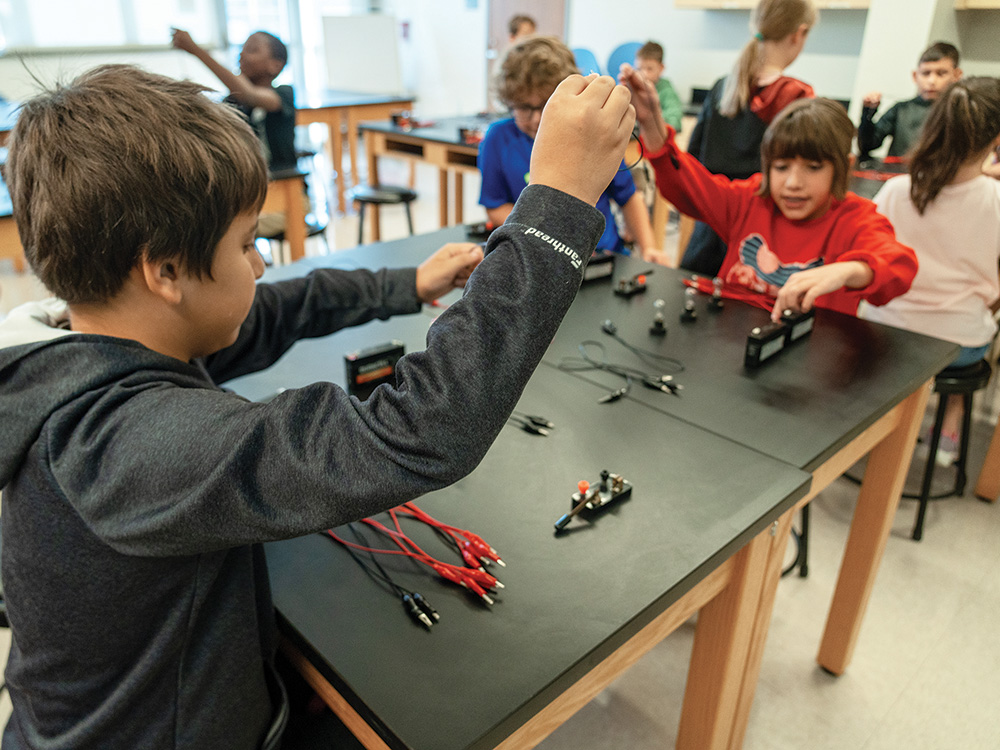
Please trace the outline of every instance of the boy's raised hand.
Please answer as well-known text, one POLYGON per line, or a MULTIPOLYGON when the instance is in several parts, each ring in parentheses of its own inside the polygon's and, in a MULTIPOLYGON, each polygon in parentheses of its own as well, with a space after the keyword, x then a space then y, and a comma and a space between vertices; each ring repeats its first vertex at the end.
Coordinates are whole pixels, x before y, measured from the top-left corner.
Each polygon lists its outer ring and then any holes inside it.
POLYGON ((197 46, 187 31, 175 28, 171 28, 172 35, 171 40, 172 46, 177 49, 188 52, 192 52, 197 46))
POLYGON ((531 153, 529 182, 554 188, 594 205, 611 181, 622 160, 635 120, 635 113, 630 103, 629 91, 624 87, 616 85, 613 78, 571 75, 560 83, 545 106, 531 153))
POLYGON ((881 93, 878 91, 873 91, 866 94, 863 99, 863 108, 872 108, 876 109, 880 106, 881 100, 881 93))
POLYGON ((636 119, 639 124, 642 137, 647 149, 651 152, 659 151, 666 139, 666 126, 663 119, 658 95, 653 84, 639 71, 626 63, 621 65, 619 76, 619 82, 629 88, 636 113, 636 119))
POLYGON ((429 303, 455 288, 463 287, 474 269, 483 260, 483 251, 480 245, 473 243, 450 243, 443 246, 420 265, 416 272, 416 289, 418 297, 422 302, 429 303))

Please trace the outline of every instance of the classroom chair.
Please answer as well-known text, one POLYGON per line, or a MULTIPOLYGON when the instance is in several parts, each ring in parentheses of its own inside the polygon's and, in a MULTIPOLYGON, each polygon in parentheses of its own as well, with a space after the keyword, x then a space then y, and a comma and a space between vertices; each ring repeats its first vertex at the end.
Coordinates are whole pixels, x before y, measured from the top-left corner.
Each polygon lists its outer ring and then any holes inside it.
POLYGON ((968 366, 959 368, 946 368, 935 377, 934 392, 939 394, 935 420, 930 436, 930 447, 920 492, 916 494, 904 493, 902 497, 919 500, 918 512, 912 535, 912 540, 921 541, 928 501, 942 499, 953 495, 962 496, 967 480, 966 467, 971 426, 973 394, 988 384, 992 371, 991 365, 985 359, 968 366), (956 471, 955 484, 951 490, 933 495, 930 491, 936 464, 936 456, 941 434, 948 395, 962 395, 964 411, 959 444, 959 456, 955 464, 956 471))
POLYGON ((621 64, 625 63, 634 64, 635 56, 637 51, 643 45, 639 42, 626 42, 618 46, 614 49, 609 57, 607 65, 608 75, 617 78, 621 64))
POLYGON ((594 53, 590 50, 586 48, 574 48, 572 51, 574 55, 577 66, 583 76, 595 72, 601 75, 602 71, 594 53))
MULTIPOLYGON (((358 204, 359 223, 358 242, 359 246, 364 243, 364 221, 367 206, 395 205, 403 204, 405 211, 410 235, 414 234, 413 224, 410 203, 417 198, 417 193, 411 188, 382 185, 371 186, 363 184, 351 189, 348 194, 353 201, 358 204)), ((381 237, 377 227, 374 238, 376 241, 381 237)))

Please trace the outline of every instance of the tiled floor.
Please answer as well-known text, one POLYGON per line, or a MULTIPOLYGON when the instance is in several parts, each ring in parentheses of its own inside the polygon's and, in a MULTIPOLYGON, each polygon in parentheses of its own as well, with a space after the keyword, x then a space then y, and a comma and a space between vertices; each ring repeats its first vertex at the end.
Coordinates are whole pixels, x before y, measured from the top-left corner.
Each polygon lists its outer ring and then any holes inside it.
MULTIPOLYGON (((842 677, 832 677, 818 668, 814 661, 858 488, 842 478, 812 503, 809 578, 787 577, 780 586, 745 746, 749 750, 905 750, 930 749, 995 750, 1000 747, 1000 638, 994 638, 1000 617, 1000 508, 968 496, 931 504, 922 543, 909 540, 916 503, 903 501, 885 555, 852 665, 842 677)), ((674 744, 694 628, 691 622, 667 639, 539 746, 547 750, 670 748, 674 744)), ((986 449, 998 403, 995 384, 981 397, 974 428, 970 474, 973 484, 986 449)), ((437 228, 437 180, 435 171, 419 167, 414 215, 418 233, 437 228)), ((42 293, 36 282, 0 266, 0 313, 16 302, 42 293)), ((335 218, 328 233, 332 248, 352 247, 357 237, 356 215, 335 218)), ((383 210, 383 238, 390 239, 406 234, 402 210, 383 210)), ((466 220, 481 220, 483 211, 475 205, 477 180, 466 177, 466 220)), ((403 165, 386 165, 383 180, 404 184, 409 172, 403 165)), ((5 694, 0 705, 0 721, 6 716, 10 706, 5 694)), ((308 253, 325 251, 317 240, 310 240, 308 253)), ((942 483, 951 478, 951 470, 940 470, 942 483)), ((912 485, 922 463, 912 471, 912 485)))

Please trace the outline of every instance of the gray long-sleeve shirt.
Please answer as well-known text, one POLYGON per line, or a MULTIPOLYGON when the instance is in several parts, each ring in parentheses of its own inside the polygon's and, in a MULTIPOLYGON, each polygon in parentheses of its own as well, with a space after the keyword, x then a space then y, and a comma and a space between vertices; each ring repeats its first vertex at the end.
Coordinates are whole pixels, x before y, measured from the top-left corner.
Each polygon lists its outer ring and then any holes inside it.
POLYGON ((383 510, 458 480, 477 466, 505 422, 579 288, 582 269, 605 225, 601 213, 574 198, 546 187, 528 186, 508 220, 491 238, 486 259, 472 275, 462 299, 443 313, 429 330, 426 351, 405 356, 397 365, 397 387, 382 386, 363 403, 328 382, 286 392, 264 405, 221 390, 216 384, 269 366, 298 339, 326 335, 343 327, 418 309, 414 271, 317 271, 302 279, 260 286, 236 344, 200 362, 185 364, 131 341, 61 329, 59 303, 14 312, 0 327, 0 482, 3 489, 3 576, 13 639, 6 675, 14 710, 3 737, 4 749, 258 748, 275 711, 264 673, 274 645, 272 608, 261 542, 311 533, 383 510))

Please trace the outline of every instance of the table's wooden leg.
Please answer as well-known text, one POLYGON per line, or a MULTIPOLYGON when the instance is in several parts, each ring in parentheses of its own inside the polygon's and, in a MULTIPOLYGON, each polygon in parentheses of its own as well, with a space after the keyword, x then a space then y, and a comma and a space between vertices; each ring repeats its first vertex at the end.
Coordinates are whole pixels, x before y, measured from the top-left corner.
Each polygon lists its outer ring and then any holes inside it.
POLYGON ((439 190, 440 194, 439 209, 439 213, 440 227, 444 228, 448 226, 448 213, 448 174, 447 170, 443 168, 439 170, 439 190))
POLYGON ((0 218, 0 258, 9 258, 12 262, 15 270, 19 273, 25 272, 26 262, 22 245, 20 241, 15 221, 10 217, 0 218))
POLYGON ((977 497, 990 502, 996 502, 1000 493, 1000 420, 996 426, 974 492, 977 497))
MULTIPOLYGON (((356 186, 359 181, 357 163, 358 165, 358 121, 356 116, 349 109, 346 116, 347 122, 347 136, 350 159, 351 177, 351 185, 356 186)), ((372 185, 377 184, 369 175, 369 180, 372 185)))
POLYGON ((340 113, 336 113, 328 123, 330 138, 331 161, 332 167, 335 171, 335 178, 337 189, 337 201, 338 209, 341 214, 346 213, 345 183, 343 167, 343 137, 342 133, 343 117, 340 113))
POLYGON ((462 172, 455 169, 455 194, 454 198, 455 210, 455 225, 461 225, 464 221, 464 181, 462 172))
POLYGON ((679 232, 677 250, 677 266, 680 266, 688 243, 689 243, 695 224, 695 220, 688 216, 681 214, 679 221, 679 232))
POLYGON ((283 181, 284 186, 285 216, 285 235, 289 245, 291 262, 305 258, 305 240, 306 236, 305 215, 303 200, 304 181, 301 179, 283 181))
POLYGON ((282 652, 292 665, 363 745, 368 750, 389 750, 388 746, 343 697, 329 683, 309 661, 287 639, 282 639, 280 646, 282 652))
POLYGON ((835 675, 841 675, 850 663, 881 559, 891 530, 931 388, 929 381, 904 400, 898 426, 871 451, 852 522, 834 595, 817 658, 821 667, 835 675))
POLYGON ((765 568, 774 538, 770 526, 745 546, 734 558, 735 566, 728 586, 699 612, 676 746, 678 750, 727 747, 733 730, 733 719, 740 696, 744 671, 753 636, 764 640, 767 630, 755 636, 753 626, 759 607, 765 568))
MULTIPOLYGON (((368 164, 368 178, 369 184, 373 186, 379 184, 378 169, 378 164, 375 143, 375 137, 369 132, 365 132, 365 147, 368 164)), ((380 209, 378 204, 371 204, 370 211, 373 241, 380 241, 380 209)), ((365 206, 361 203, 359 211, 365 211, 365 206)))
POLYGON ((741 683, 738 697, 733 710, 732 726, 726 745, 731 750, 738 750, 742 747, 758 680, 772 614, 785 551, 798 505, 781 516, 774 528, 774 534, 769 538, 768 557, 763 569, 760 599, 753 623, 745 668, 739 678, 741 683))
MULTIPOLYGON (((654 235, 655 247, 660 250, 664 249, 666 242, 666 235, 670 209, 670 205, 657 190, 655 194, 652 216, 652 227, 654 235)), ((677 261, 675 261, 672 267, 677 267, 677 261)))

